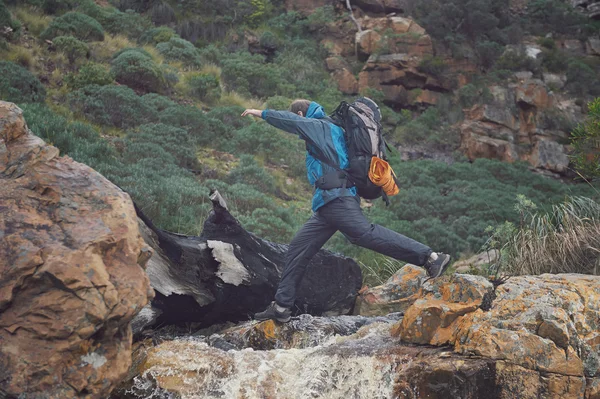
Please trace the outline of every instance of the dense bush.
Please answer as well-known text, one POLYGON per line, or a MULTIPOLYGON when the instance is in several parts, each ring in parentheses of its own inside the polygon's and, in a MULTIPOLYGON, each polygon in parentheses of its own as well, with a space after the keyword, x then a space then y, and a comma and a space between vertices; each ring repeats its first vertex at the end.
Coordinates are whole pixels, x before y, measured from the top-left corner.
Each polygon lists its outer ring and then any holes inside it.
POLYGON ((198 165, 198 161, 194 150, 195 146, 193 141, 186 130, 163 124, 147 124, 141 126, 134 130, 129 132, 126 138, 128 145, 133 143, 142 144, 146 144, 151 143, 159 146, 165 151, 174 157, 176 164, 184 168, 196 169, 198 165))
POLYGON ((160 67, 155 63, 151 57, 138 50, 129 50, 123 52, 113 59, 111 71, 118 82, 139 90, 147 92, 161 92, 165 85, 165 81, 160 67))
POLYGON ((83 115, 91 121, 95 123, 108 126, 112 126, 125 129, 156 121, 157 116, 155 110, 143 101, 142 97, 137 96, 133 90, 124 86, 116 86, 110 85, 106 86, 90 85, 69 94, 68 101, 71 108, 75 111, 83 115))
POLYGON ((202 145, 206 145, 212 142, 215 138, 209 128, 209 121, 205 113, 196 107, 192 106, 186 106, 174 105, 176 106, 169 107, 160 112, 159 117, 160 122, 165 124, 174 126, 186 130, 197 144, 202 145))
POLYGON ((167 97, 159 95, 155 93, 149 93, 142 97, 144 103, 151 107, 154 113, 159 113, 170 107, 176 106, 176 103, 167 97))
POLYGON ((520 71, 528 71, 535 72, 540 68, 536 60, 528 56, 524 49, 509 49, 496 61, 495 68, 499 70, 520 71))
POLYGON ((173 38, 177 38, 175 31, 170 28, 163 26, 146 30, 141 36, 139 40, 140 44, 150 44, 155 45, 159 43, 167 42, 173 38))
POLYGON ((495 63, 498 58, 502 55, 503 51, 503 46, 495 42, 489 41, 484 41, 476 44, 476 50, 480 63, 484 68, 488 69, 492 67, 495 63))
POLYGON ((99 22, 87 15, 77 12, 69 12, 54 19, 47 28, 41 33, 41 38, 45 40, 51 40, 59 36, 71 36, 84 41, 100 41, 104 40, 104 32, 99 22))
POLYGON ((202 101, 213 103, 219 99, 221 95, 220 81, 219 78, 211 74, 198 73, 191 75, 187 78, 187 85, 190 95, 202 101))
POLYGON ((188 66, 195 67, 199 67, 201 63, 200 56, 195 46, 188 41, 177 37, 173 37, 168 41, 159 43, 155 46, 163 56, 167 59, 181 62, 188 66))
POLYGON ((239 165, 230 172, 227 179, 231 184, 240 183, 249 185, 264 193, 273 193, 275 186, 275 184, 272 176, 255 161, 253 156, 249 155, 241 155, 239 165))
POLYGON ((57 115, 43 104, 26 104, 21 106, 23 113, 29 127, 33 133, 60 149, 61 153, 70 155, 74 160, 87 164, 102 173, 120 164, 116 153, 111 145, 101 138, 97 131, 90 125, 78 122, 70 123, 64 117, 57 115))
POLYGON ((88 57, 89 52, 89 46, 84 42, 77 39, 72 36, 58 36, 52 41, 56 48, 58 50, 64 53, 68 58, 70 63, 75 63, 79 59, 88 57))
POLYGON ((8 28, 12 31, 9 34, 7 31, 6 35, 10 39, 18 35, 21 28, 21 25, 19 21, 13 18, 10 12, 2 0, 0 0, 0 29, 3 30, 8 28))
POLYGON ((281 76, 282 71, 273 64, 266 63, 263 56, 240 52, 234 54, 228 55, 226 59, 221 62, 222 72, 221 77, 227 89, 232 90, 244 95, 261 97, 265 98, 277 94, 279 86, 283 83, 281 76))
POLYGON ((77 10, 93 18, 99 22, 105 30, 113 34, 118 34, 127 36, 133 39, 138 39, 142 34, 146 30, 152 26, 151 22, 146 18, 132 10, 127 10, 123 12, 111 7, 103 7, 90 0, 81 0, 81 3, 77 10))
POLYGON ((567 72, 566 70, 567 79, 566 88, 573 93, 579 96, 592 95, 600 95, 600 76, 597 70, 594 70, 592 67, 581 60, 577 59, 571 59, 568 63, 567 72))
POLYGON ((14 63, 5 61, 0 61, 0 99, 17 103, 44 102, 46 95, 46 90, 37 77, 26 69, 14 63))
POLYGON ((78 72, 69 74, 65 78, 65 82, 70 88, 75 89, 83 88, 84 86, 93 85, 102 86, 112 84, 114 80, 114 78, 108 69, 104 65, 96 63, 90 62, 81 67, 78 72))

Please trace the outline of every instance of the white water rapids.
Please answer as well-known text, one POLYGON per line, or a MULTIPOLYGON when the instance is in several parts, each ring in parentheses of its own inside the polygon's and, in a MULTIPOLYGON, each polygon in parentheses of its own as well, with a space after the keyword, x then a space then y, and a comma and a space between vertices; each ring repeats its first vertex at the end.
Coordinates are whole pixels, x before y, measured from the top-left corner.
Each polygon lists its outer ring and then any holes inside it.
POLYGON ((308 328, 314 319, 305 319, 304 342, 296 341, 297 348, 288 349, 256 350, 249 348, 224 350, 209 346, 205 337, 186 337, 164 342, 152 350, 147 359, 144 372, 134 380, 134 384, 128 392, 131 397, 161 399, 198 399, 203 398, 252 399, 279 398, 283 399, 336 398, 358 398, 380 399, 393 397, 394 381, 400 366, 410 362, 410 357, 389 350, 396 344, 389 332, 392 320, 378 321, 362 328, 358 333, 348 336, 324 335, 322 330, 308 328))

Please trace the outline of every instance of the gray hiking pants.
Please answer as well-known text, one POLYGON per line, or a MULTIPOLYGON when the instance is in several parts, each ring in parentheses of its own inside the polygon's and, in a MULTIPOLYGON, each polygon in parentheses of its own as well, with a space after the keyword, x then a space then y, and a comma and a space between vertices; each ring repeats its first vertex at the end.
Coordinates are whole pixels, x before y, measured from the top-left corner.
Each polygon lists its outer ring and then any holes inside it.
POLYGON ((318 209, 297 233, 291 242, 285 260, 285 267, 275 297, 276 302, 281 306, 292 308, 296 297, 296 291, 303 277, 307 266, 311 259, 335 232, 339 230, 352 243, 372 250, 393 258, 420 266, 424 265, 432 251, 429 247, 398 233, 378 225, 373 224, 368 221, 361 210, 359 197, 339 197, 318 209))

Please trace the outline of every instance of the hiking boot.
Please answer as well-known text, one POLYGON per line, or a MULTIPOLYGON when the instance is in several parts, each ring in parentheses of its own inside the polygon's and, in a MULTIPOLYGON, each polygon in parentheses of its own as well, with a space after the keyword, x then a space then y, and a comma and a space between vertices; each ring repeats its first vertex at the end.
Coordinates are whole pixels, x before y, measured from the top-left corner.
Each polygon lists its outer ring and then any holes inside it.
POLYGON ((450 255, 441 253, 437 253, 437 259, 433 260, 431 256, 429 258, 423 267, 424 267, 429 277, 432 278, 438 277, 443 274, 449 265, 450 259, 451 259, 450 255))
POLYGON ((276 320, 280 322, 284 323, 288 322, 291 318, 291 310, 280 306, 274 301, 263 311, 257 313, 254 315, 254 319, 259 321, 272 320, 276 320))

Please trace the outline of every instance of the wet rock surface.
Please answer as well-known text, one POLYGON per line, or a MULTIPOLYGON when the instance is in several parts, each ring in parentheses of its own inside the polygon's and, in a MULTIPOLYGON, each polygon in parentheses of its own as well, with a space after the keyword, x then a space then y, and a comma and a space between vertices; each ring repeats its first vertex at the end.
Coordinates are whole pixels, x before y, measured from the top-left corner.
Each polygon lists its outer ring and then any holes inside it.
POLYGON ((59 151, 31 133, 27 128, 20 109, 13 104, 0 101, 0 277, 0 386, 8 396, 34 398, 104 398, 126 374, 131 362, 131 320, 154 296, 143 268, 150 254, 139 233, 133 206, 129 196, 93 170, 66 157, 59 157, 59 151))
POLYGON ((409 265, 402 269, 385 284, 362 292, 361 296, 376 296, 381 306, 365 308, 367 312, 386 312, 385 301, 392 303, 404 298, 411 299, 401 305, 406 311, 380 316, 295 317, 287 325, 275 322, 246 322, 239 325, 200 331, 187 335, 157 332, 153 339, 158 345, 146 344, 136 375, 116 398, 170 397, 187 398, 203 397, 252 398, 487 398, 597 398, 600 391, 598 354, 600 342, 598 335, 600 277, 569 274, 515 277, 502 284, 494 283, 480 276, 455 274, 427 281, 421 278, 419 269, 409 265))

